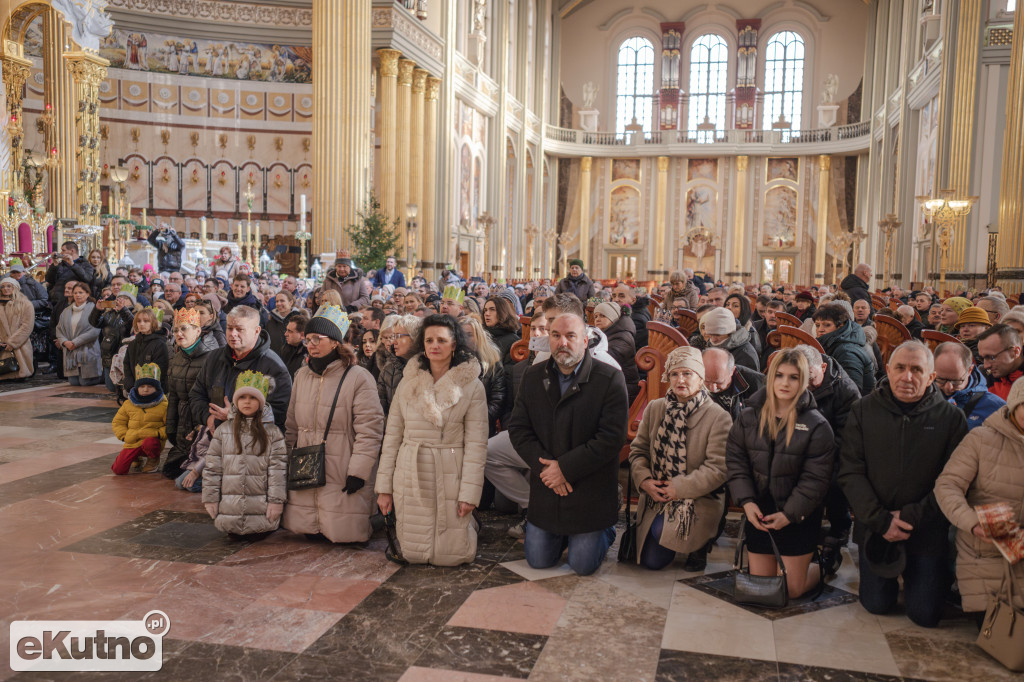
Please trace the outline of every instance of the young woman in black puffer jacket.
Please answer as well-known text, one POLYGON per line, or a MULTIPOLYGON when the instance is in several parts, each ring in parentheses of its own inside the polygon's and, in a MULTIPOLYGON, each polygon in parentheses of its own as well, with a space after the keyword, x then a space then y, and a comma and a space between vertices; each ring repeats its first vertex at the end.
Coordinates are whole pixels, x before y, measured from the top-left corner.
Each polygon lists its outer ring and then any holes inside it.
POLYGON ((809 372, 806 358, 796 349, 784 349, 775 355, 767 373, 767 385, 752 396, 731 429, 726 452, 729 491, 734 502, 743 507, 746 516, 745 531, 750 557, 751 575, 775 576, 778 570, 769 535, 774 538, 786 566, 789 598, 799 597, 818 585, 821 579, 819 566, 810 564, 816 547, 823 514, 823 503, 830 484, 834 462, 834 436, 828 421, 818 412, 813 396, 807 391, 809 372))

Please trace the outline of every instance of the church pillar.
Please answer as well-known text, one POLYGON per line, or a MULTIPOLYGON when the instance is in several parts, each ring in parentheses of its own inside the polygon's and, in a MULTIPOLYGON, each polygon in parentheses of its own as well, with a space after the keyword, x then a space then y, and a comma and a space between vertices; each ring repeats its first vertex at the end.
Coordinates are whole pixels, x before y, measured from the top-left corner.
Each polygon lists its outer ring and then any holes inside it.
POLYGON ((657 179, 656 210, 655 219, 655 238, 653 246, 648 252, 652 254, 651 265, 648 269, 652 279, 657 280, 667 279, 665 269, 664 256, 665 250, 664 245, 666 225, 666 211, 670 198, 667 191, 668 183, 668 175, 669 157, 660 155, 657 159, 658 174, 657 179))
POLYGON ((313 53, 318 75, 314 78, 313 147, 314 151, 313 224, 313 254, 348 246, 349 241, 346 228, 358 220, 357 214, 365 205, 369 162, 371 40, 371 0, 319 0, 313 4, 313 53))
POLYGON ((379 62, 379 83, 380 91, 381 161, 378 167, 378 186, 380 190, 377 198, 385 212, 390 214, 395 204, 396 127, 398 61, 401 52, 390 49, 381 49, 377 51, 379 62))
POLYGON ((734 279, 741 280, 750 275, 744 269, 744 252, 746 217, 748 173, 749 157, 741 155, 736 158, 737 166, 737 175, 735 196, 737 201, 734 210, 734 222, 731 265, 733 272, 726 272, 725 275, 734 279))
POLYGON ((410 189, 410 165, 411 123, 412 76, 415 65, 412 60, 400 59, 398 65, 397 125, 396 176, 395 204, 389 209, 389 217, 393 220, 398 217, 404 225, 406 210, 406 205, 409 201, 410 189))
POLYGON ((428 76, 426 80, 424 138, 424 166, 423 205, 420 210, 422 231, 421 248, 424 273, 428 280, 435 280, 435 238, 436 204, 435 199, 438 149, 437 151, 437 131, 438 101, 441 79, 428 76))
POLYGON ((57 11, 51 9, 43 12, 44 78, 44 109, 48 106, 54 117, 53 123, 45 128, 45 143, 49 172, 49 208, 57 219, 76 222, 78 214, 76 203, 76 183, 77 177, 75 119, 78 113, 74 95, 74 81, 65 63, 65 45, 70 44, 64 19, 57 11))
POLYGON ((1003 158, 999 205, 999 231, 997 239, 996 283, 1007 293, 1020 293, 1024 287, 1024 198, 1021 194, 1021 188, 1024 184, 1024 120, 1019 111, 1020 103, 1024 98, 1024 11, 1019 7, 1015 14, 1006 102, 1006 127, 1004 133, 1003 158))
MULTIPOLYGON (((588 261, 591 230, 591 179, 592 157, 581 157, 580 187, 580 213, 579 246, 577 257, 583 261, 585 270, 593 277, 596 271, 594 265, 588 261)), ((568 273, 562 273, 564 277, 568 273)))
POLYGON ((31 61, 11 54, 4 54, 2 60, 2 74, 6 99, 7 116, 4 125, 16 122, 22 131, 12 135, 13 127, 7 127, 5 131, 9 137, 10 151, 10 165, 0 182, 0 189, 10 191, 21 186, 22 151, 24 138, 22 105, 26 80, 30 75, 31 61))
POLYGON ((813 278, 816 285, 824 284, 824 278, 826 251, 826 244, 828 232, 828 190, 830 179, 831 157, 827 155, 819 155, 818 160, 819 173, 818 180, 818 195, 817 224, 813 278))
MULTIPOLYGON (((415 69, 413 73, 411 109, 410 180, 409 203, 417 205, 417 216, 422 216, 423 203, 424 149, 424 101, 427 72, 421 69, 415 69)), ((423 242, 422 235, 422 219, 418 217, 415 233, 411 237, 411 261, 408 268, 415 273, 417 262, 422 259, 421 251, 423 242)))
POLYGON ((77 119, 77 151, 79 176, 77 182, 77 200, 74 204, 80 224, 99 226, 102 207, 100 184, 102 165, 99 142, 100 136, 99 87, 107 75, 108 61, 95 55, 83 52, 64 55, 68 62, 67 67, 73 77, 76 87, 75 110, 80 112, 77 119))

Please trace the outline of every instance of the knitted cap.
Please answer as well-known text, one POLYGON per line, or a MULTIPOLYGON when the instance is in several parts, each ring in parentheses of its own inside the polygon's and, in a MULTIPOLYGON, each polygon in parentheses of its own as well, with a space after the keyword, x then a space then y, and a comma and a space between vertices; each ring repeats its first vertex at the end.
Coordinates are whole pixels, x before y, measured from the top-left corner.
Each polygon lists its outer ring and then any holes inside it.
POLYGON ((670 373, 676 369, 688 369, 699 375, 703 382, 705 375, 705 370, 700 351, 692 346, 682 346, 671 351, 666 359, 664 373, 661 379, 664 382, 668 382, 670 373))
POLYGON ((348 251, 344 250, 337 252, 336 256, 335 265, 347 265, 351 267, 353 264, 352 260, 348 251))
POLYGON ((608 301, 604 301, 596 306, 594 310, 595 314, 600 314, 609 319, 613 323, 619 319, 621 315, 621 308, 618 303, 608 301))
POLYGON ((1015 411, 1017 407, 1024 403, 1024 377, 1020 377, 1012 384, 1007 399, 1007 404, 1011 414, 1015 411))
POLYGON ((581 267, 579 268, 584 269, 584 263, 580 258, 575 258, 568 261, 568 265, 570 268, 575 265, 581 267))
POLYGON ((194 308, 190 309, 186 308, 182 308, 175 312, 173 324, 176 327, 183 324, 192 325, 198 327, 202 327, 200 320, 199 311, 194 308))
POLYGON ((808 291, 803 291, 796 293, 795 300, 799 301, 802 300, 807 301, 813 303, 814 299, 813 295, 808 291))
POLYGON ((972 307, 971 301, 962 297, 951 297, 944 300, 943 303, 951 307, 958 315, 963 312, 967 308, 972 307))
POLYGON ((986 310, 978 307, 972 306, 966 308, 959 314, 958 319, 955 325, 955 329, 958 329, 961 325, 974 323, 992 326, 986 310))
POLYGON ((5 277, 0 281, 0 285, 8 283, 15 287, 15 291, 20 291, 20 286, 19 282, 15 279, 11 277, 5 277))
POLYGON ((267 396, 272 389, 272 383, 270 378, 259 372, 248 370, 239 375, 237 379, 232 399, 236 402, 239 397, 247 395, 255 398, 259 401, 261 411, 265 404, 267 396))
POLYGON ((709 311, 701 318, 700 325, 706 334, 720 335, 721 334, 731 334, 737 330, 736 319, 732 312, 724 308, 716 308, 709 311))
POLYGON ((138 286, 130 283, 124 283, 115 298, 118 297, 123 296, 130 299, 133 305, 137 302, 138 290, 138 286))
POLYGON ((444 287, 442 298, 444 300, 451 300, 461 305, 464 301, 465 293, 460 286, 450 284, 444 287))
POLYGON ((340 307, 329 304, 322 304, 314 316, 307 324, 305 330, 305 334, 319 334, 342 343, 351 323, 348 316, 340 307))

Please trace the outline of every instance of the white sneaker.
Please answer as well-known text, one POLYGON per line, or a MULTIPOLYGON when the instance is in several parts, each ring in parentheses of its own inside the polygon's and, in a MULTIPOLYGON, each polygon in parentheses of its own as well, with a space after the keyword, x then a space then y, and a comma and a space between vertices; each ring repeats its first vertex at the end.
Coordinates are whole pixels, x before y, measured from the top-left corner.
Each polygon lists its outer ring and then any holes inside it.
POLYGON ((524 516, 520 522, 510 527, 507 531, 507 535, 516 539, 524 539, 525 535, 525 530, 526 520, 524 516))

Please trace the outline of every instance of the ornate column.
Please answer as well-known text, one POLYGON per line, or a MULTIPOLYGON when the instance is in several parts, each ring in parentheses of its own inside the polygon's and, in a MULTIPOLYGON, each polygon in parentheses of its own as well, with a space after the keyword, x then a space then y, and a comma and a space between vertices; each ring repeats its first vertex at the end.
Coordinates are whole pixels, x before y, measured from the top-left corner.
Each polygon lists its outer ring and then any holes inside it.
POLYGON ((100 187, 100 178, 102 163, 99 152, 100 144, 99 87, 106 77, 109 61, 91 53, 77 52, 65 55, 67 67, 75 80, 77 109, 77 166, 79 173, 76 183, 77 199, 74 205, 78 213, 78 223, 88 225, 99 225, 102 206, 100 187))
POLYGON ((400 59, 398 65, 399 71, 397 85, 397 144, 396 151, 395 204, 388 211, 390 219, 401 218, 403 223, 410 194, 410 178, 411 112, 411 100, 412 76, 415 65, 413 61, 406 59, 400 59))
MULTIPOLYGON (((428 74, 424 69, 414 69, 411 92, 412 97, 410 114, 411 122, 409 192, 409 203, 416 205, 418 209, 422 209, 423 198, 424 156, 424 114, 426 81, 428 74)), ((422 261, 421 246, 423 242, 422 221, 419 221, 415 236, 414 260, 422 261)), ((417 267, 417 263, 410 263, 409 267, 413 269, 417 267)))
POLYGON ((0 189, 11 190, 20 186, 23 141, 24 137, 22 105, 25 84, 30 74, 31 62, 18 55, 5 53, 2 58, 2 72, 8 117, 4 123, 10 144, 10 169, 0 181, 0 189))
POLYGON ((429 280, 434 278, 436 257, 435 251, 436 191, 437 159, 438 155, 437 140, 438 98, 442 79, 428 76, 426 82, 424 136, 424 164, 423 207, 420 212, 422 236, 421 248, 425 274, 429 280))
POLYGON ((313 140, 314 158, 313 216, 314 254, 347 246, 349 239, 345 228, 358 220, 357 213, 365 206, 369 160, 371 43, 371 0, 318 0, 313 7, 313 51, 317 72, 314 84, 313 140))
POLYGON ((827 155, 818 155, 818 194, 817 227, 815 249, 814 270, 813 275, 815 284, 820 285, 824 283, 825 260, 828 229, 828 188, 830 180, 831 157, 827 155))
POLYGON ((1020 293, 1024 284, 1024 199, 1021 195, 1021 188, 1024 184, 1024 118, 1020 114, 1019 107, 1024 95, 1024 9, 1018 8, 1014 16, 1010 66, 1007 90, 1006 127, 1004 132, 1003 157, 999 206, 999 230, 997 245, 996 283, 1007 293, 1020 293))
MULTIPOLYGON (((580 212, 579 245, 578 257, 583 261, 586 271, 591 274, 592 279, 595 271, 594 264, 588 262, 591 230, 591 179, 592 157, 581 157, 580 187, 580 212)), ((564 271, 561 276, 567 276, 564 271)))
POLYGON ((726 272, 725 276, 737 279, 742 279, 751 275, 744 270, 744 254, 746 217, 749 156, 740 156, 736 157, 737 167, 737 175, 735 196, 737 201, 734 210, 734 225, 732 241, 732 256, 731 260, 732 272, 726 272))
POLYGON ((381 161, 377 167, 377 185, 380 189, 377 198, 384 210, 389 213, 395 204, 396 142, 397 83, 399 51, 391 49, 379 49, 377 53, 379 61, 379 73, 381 138, 381 161))
POLYGON ((75 119, 77 115, 77 106, 74 96, 74 81, 65 63, 65 45, 71 44, 63 17, 52 8, 43 13, 44 85, 44 103, 50 106, 55 116, 53 125, 45 132, 45 147, 49 158, 49 207, 57 219, 76 221, 78 214, 76 203, 76 181, 77 177, 75 119), (52 163, 54 157, 59 160, 56 164, 52 163))
POLYGON ((655 223, 655 237, 653 247, 649 251, 653 256, 648 271, 651 275, 655 275, 652 279, 658 280, 667 279, 664 258, 665 247, 666 213, 669 198, 667 189, 668 185, 668 177, 669 157, 660 155, 657 159, 657 167, 658 171, 657 183, 655 223))

